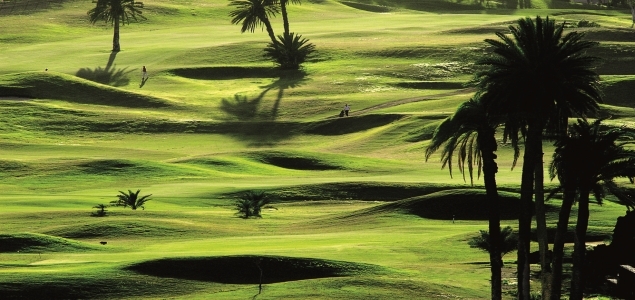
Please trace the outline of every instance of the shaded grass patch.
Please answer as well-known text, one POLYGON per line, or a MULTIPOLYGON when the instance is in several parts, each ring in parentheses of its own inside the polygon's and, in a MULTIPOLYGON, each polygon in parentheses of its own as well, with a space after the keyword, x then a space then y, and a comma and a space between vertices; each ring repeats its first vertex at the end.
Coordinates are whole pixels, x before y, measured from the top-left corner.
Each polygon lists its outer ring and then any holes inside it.
POLYGON ((154 97, 130 92, 104 85, 99 84, 77 77, 65 74, 53 72, 24 72, 26 73, 9 74, 0 76, 0 96, 5 96, 20 97, 42 99, 51 99, 60 100, 77 103, 116 106, 136 108, 160 108, 170 106, 167 101, 154 97))
POLYGON ((448 90, 461 89, 465 87, 463 82, 441 81, 416 81, 412 82, 402 82, 394 83, 393 85, 398 87, 412 89, 433 89, 448 90))
POLYGON ((283 201, 304 200, 345 200, 349 199, 377 201, 394 201, 427 194, 452 188, 452 185, 426 183, 416 184, 374 182, 340 182, 336 183, 315 184, 307 185, 301 185, 286 187, 279 190, 268 191, 277 198, 283 201))
POLYGON ((344 169, 344 167, 334 162, 332 163, 323 159, 323 156, 313 155, 309 155, 304 153, 294 152, 270 151, 258 152, 250 153, 251 156, 263 163, 273 165, 281 168, 297 170, 333 170, 344 169))
MULTIPOLYGON (((428 219, 449 220, 453 219, 460 220, 488 220, 487 203, 487 197, 484 190, 476 189, 451 189, 432 193, 422 196, 415 197, 381 205, 360 211, 354 214, 373 214, 400 211, 416 215, 428 219)), ((499 206, 501 219, 506 220, 518 219, 518 207, 519 195, 515 193, 503 192, 499 191, 499 206)))
POLYGON ((98 249, 97 247, 80 242, 58 237, 48 235, 32 233, 17 233, 15 234, 0 234, 0 252, 8 253, 15 252, 21 252, 25 253, 34 252, 70 252, 77 251, 94 250, 98 249))
POLYGON ((147 275, 232 284, 260 284, 260 275, 262 269, 262 284, 320 278, 349 276, 361 273, 374 273, 384 269, 374 265, 330 260, 277 256, 239 255, 237 256, 202 257, 169 258, 147 261, 131 265, 124 269, 147 275))
POLYGON ((249 67, 227 66, 221 66, 217 67, 187 68, 174 69, 169 72, 175 75, 192 79, 213 80, 229 80, 245 78, 275 78, 283 76, 286 72, 285 71, 270 67, 263 67, 253 66, 249 67))
POLYGON ((333 135, 341 135, 363 131, 382 126, 387 125, 400 119, 404 116, 396 114, 382 114, 380 115, 367 115, 334 119, 314 123, 313 125, 307 128, 306 132, 311 134, 324 135, 328 136, 333 135))
POLYGON ((103 238, 107 237, 111 238, 122 237, 134 237, 138 238, 143 237, 145 238, 174 235, 187 232, 191 228, 180 228, 163 224, 154 220, 141 221, 137 220, 117 220, 107 217, 108 220, 79 225, 74 225, 56 229, 46 232, 49 234, 60 236, 67 238, 81 238, 85 239, 94 238, 103 238))

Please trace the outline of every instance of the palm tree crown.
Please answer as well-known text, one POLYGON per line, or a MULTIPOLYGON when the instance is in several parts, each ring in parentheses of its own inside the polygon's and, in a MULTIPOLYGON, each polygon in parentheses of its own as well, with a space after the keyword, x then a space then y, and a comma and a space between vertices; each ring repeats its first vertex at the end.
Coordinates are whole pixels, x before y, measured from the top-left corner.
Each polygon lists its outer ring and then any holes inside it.
POLYGON ((229 5, 237 8, 229 13, 230 17, 232 17, 231 24, 238 24, 242 23, 241 34, 247 31, 254 32, 256 27, 264 26, 267 31, 272 42, 276 41, 272 26, 268 18, 275 16, 279 11, 277 6, 270 0, 232 0, 229 5))
MULTIPOLYGON (((479 61, 478 64, 488 67, 485 71, 479 72, 476 77, 476 81, 481 90, 486 91, 492 101, 490 108, 515 118, 528 119, 537 119, 545 123, 550 116, 560 116, 562 121, 572 114, 582 116, 599 109, 598 102, 602 102, 599 86, 599 76, 592 69, 598 58, 585 55, 584 50, 596 46, 596 42, 582 40, 583 34, 576 32, 570 32, 563 37, 564 24, 556 26, 554 21, 547 17, 544 21, 538 16, 535 22, 530 18, 520 19, 517 27, 510 25, 511 37, 500 32, 496 33, 500 40, 487 39, 484 41, 493 47, 493 54, 479 61), (566 113, 554 115, 554 111, 561 111, 566 113)), ((556 122, 561 125, 566 123, 556 122)))
POLYGON ((147 195, 139 197, 140 190, 133 192, 130 190, 128 190, 128 194, 122 191, 119 191, 119 195, 117 195, 118 200, 112 202, 118 206, 124 206, 124 208, 130 206, 133 211, 139 208, 145 209, 144 204, 151 199, 148 198, 152 195, 147 195))
POLYGON ((120 21, 128 25, 131 19, 136 21, 138 17, 143 19, 147 19, 142 14, 143 3, 132 0, 97 0, 95 8, 92 9, 87 12, 91 23, 94 24, 98 21, 110 22, 114 26, 113 47, 112 51, 120 51, 119 38, 119 27, 120 21))

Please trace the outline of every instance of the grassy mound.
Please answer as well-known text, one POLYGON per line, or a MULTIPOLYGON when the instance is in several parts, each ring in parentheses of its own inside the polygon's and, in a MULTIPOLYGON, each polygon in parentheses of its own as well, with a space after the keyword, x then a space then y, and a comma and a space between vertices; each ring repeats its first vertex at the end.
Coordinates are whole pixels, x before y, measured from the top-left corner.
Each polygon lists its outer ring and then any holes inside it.
POLYGON ((245 78, 275 78, 283 76, 285 71, 270 67, 245 67, 223 66, 221 67, 188 68, 173 69, 169 72, 174 75, 191 79, 212 80, 229 80, 245 78))
MULTIPOLYGON (((410 198, 390 203, 367 209, 358 213, 382 213, 396 211, 400 211, 417 215, 421 217, 430 219, 449 220, 453 219, 462 220, 488 220, 487 203, 487 198, 484 190, 474 189, 454 189, 436 192, 422 196, 410 198)), ((501 219, 510 220, 518 218, 518 207, 519 195, 514 193, 504 192, 499 192, 499 206, 501 219)))
POLYGON ((448 90, 461 89, 465 87, 463 82, 445 81, 411 81, 407 82, 399 82, 392 85, 402 88, 414 89, 431 90, 437 90, 435 89, 444 90, 448 90))
POLYGON ((0 96, 20 97, 27 98, 60 100, 77 103, 116 106, 136 108, 158 108, 170 106, 165 100, 153 97, 125 91, 69 75, 55 72, 24 72, 26 73, 9 74, 0 76, 0 96))
MULTIPOLYGON (((612 236, 613 232, 612 233, 613 228, 607 227, 600 227, 592 226, 587 229, 586 242, 600 242, 610 240, 612 236)), ((569 224, 569 227, 565 236, 565 243, 574 243, 575 228, 575 224, 569 224)), ((554 224, 554 227, 547 228, 547 231, 549 243, 553 243, 555 239, 556 229, 554 224)), ((537 242, 537 236, 535 227, 531 232, 531 239, 537 242)))
POLYGON ((311 155, 306 153, 294 152, 286 152, 278 151, 266 152, 256 152, 249 154, 255 159, 263 163, 273 165, 281 168, 297 170, 331 170, 344 169, 344 166, 340 165, 335 161, 328 161, 329 155, 311 155))
POLYGON ((631 76, 612 76, 603 81, 604 103, 615 106, 633 107, 632 92, 635 87, 635 77, 631 76))
POLYGON ((177 258, 168 258, 143 262, 126 267, 126 269, 147 275, 214 282, 230 284, 259 284, 262 275, 262 284, 319 278, 347 276, 356 274, 381 271, 381 267, 372 265, 330 260, 276 256, 268 256, 243 255, 239 256, 201 257, 177 258))
POLYGON ((379 115, 368 115, 352 117, 339 118, 315 123, 312 127, 307 129, 307 133, 327 136, 348 134, 351 133, 359 132, 386 125, 401 119, 404 116, 395 114, 383 114, 379 115))
POLYGON ((0 252, 4 253, 19 252, 67 252, 99 249, 95 246, 58 237, 40 234, 28 233, 19 233, 17 234, 0 234, 0 252))
POLYGON ((361 3, 349 1, 341 1, 339 2, 343 4, 353 8, 370 12, 384 13, 387 12, 394 10, 392 7, 370 4, 361 3))
POLYGON ((344 200, 349 199, 378 201, 394 201, 427 194, 448 189, 454 187, 449 185, 425 183, 417 184, 389 183, 377 182, 344 182, 340 183, 329 183, 321 184, 301 185, 286 187, 280 190, 274 190, 269 192, 281 201, 302 200, 344 200))
POLYGON ((190 229, 176 227, 169 224, 161 224, 162 222, 157 223, 156 220, 139 221, 111 220, 100 220, 102 221, 85 224, 78 226, 70 226, 57 229, 47 232, 49 234, 60 236, 67 238, 111 238, 122 237, 149 238, 163 236, 177 235, 191 230, 190 229))

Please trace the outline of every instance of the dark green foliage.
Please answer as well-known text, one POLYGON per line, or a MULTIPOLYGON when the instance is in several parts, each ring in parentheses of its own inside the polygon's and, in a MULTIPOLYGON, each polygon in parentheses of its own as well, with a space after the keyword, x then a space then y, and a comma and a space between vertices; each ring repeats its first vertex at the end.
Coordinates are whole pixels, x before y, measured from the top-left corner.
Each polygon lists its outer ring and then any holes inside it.
POLYGON ((291 32, 290 34, 285 33, 276 37, 279 39, 274 42, 269 43, 264 50, 265 52, 264 56, 270 59, 280 66, 281 69, 286 69, 295 70, 299 69, 300 65, 306 61, 315 51, 315 44, 310 43, 308 39, 302 37, 302 35, 291 32))
POLYGON ((139 197, 140 190, 133 192, 130 190, 128 190, 128 194, 122 191, 119 191, 118 200, 112 201, 111 203, 116 206, 122 206, 125 208, 129 206, 133 210, 140 208, 145 209, 144 204, 151 199, 148 199, 151 195, 146 195, 139 197))
POLYGON ((96 23, 98 21, 110 22, 114 26, 113 45, 112 51, 116 52, 120 51, 119 36, 119 29, 120 23, 125 24, 129 23, 131 19, 137 20, 137 17, 144 19, 146 18, 142 14, 143 3, 132 0, 97 0, 95 8, 91 9, 87 13, 92 24, 96 23))
POLYGON ((275 16, 279 11, 278 6, 274 5, 273 1, 267 0, 232 0, 229 5, 235 7, 235 10, 231 11, 229 16, 232 17, 231 24, 238 24, 242 23, 241 34, 247 31, 254 32, 256 27, 263 26, 265 27, 272 42, 275 42, 275 35, 269 18, 275 16))
POLYGON ((103 204, 99 204, 95 206, 92 207, 98 210, 96 211, 91 213, 91 215, 97 217, 101 217, 106 216, 107 212, 106 208, 107 206, 103 204))
POLYGON ((137 17, 144 19, 146 18, 142 14, 143 3, 132 0, 97 0, 95 8, 88 11, 90 22, 94 24, 98 21, 110 22, 113 26, 118 20, 128 24, 131 19, 137 20, 137 17))
POLYGON ((239 216, 246 219, 252 217, 261 218, 261 211, 263 207, 271 202, 271 197, 263 191, 258 192, 252 191, 248 191, 241 195, 235 204, 235 208, 239 216))
MULTIPOLYGON (((500 251, 502 256, 508 253, 516 250, 518 246, 518 238, 517 234, 513 233, 513 229, 509 226, 501 229, 500 236, 500 251)), ((467 241, 471 248, 476 248, 484 251, 489 253, 490 245, 490 241, 489 232, 485 230, 480 230, 478 235, 467 241)))
POLYGON ((601 26, 597 23, 592 21, 585 20, 581 20, 577 22, 577 27, 599 27, 601 26))

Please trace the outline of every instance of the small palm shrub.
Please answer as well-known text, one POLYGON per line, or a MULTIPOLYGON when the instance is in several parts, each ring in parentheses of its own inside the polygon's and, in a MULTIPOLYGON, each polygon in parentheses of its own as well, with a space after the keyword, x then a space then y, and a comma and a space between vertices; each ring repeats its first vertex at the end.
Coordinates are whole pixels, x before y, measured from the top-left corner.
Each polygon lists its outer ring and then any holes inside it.
POLYGON ((128 194, 122 191, 119 191, 118 200, 112 201, 111 204, 118 206, 122 206, 125 208, 129 206, 132 210, 136 210, 138 208, 142 208, 144 211, 145 207, 144 206, 147 201, 152 200, 148 198, 152 195, 146 195, 139 197, 140 190, 133 192, 130 190, 128 190, 128 194))
POLYGON ((96 211, 91 213, 91 215, 97 217, 101 217, 106 216, 107 212, 106 205, 102 204, 99 204, 92 207, 98 210, 96 211))
MULTIPOLYGON (((510 226, 501 229, 501 246, 500 244, 501 257, 508 253, 516 250, 518 246, 518 237, 510 226)), ((484 251, 489 253, 490 245, 490 238, 488 230, 480 230, 479 235, 472 238, 467 242, 471 248, 476 248, 484 251)))
POLYGON ((300 65, 306 61, 315 51, 315 45, 311 43, 306 38, 302 38, 302 35, 293 33, 285 33, 282 35, 277 35, 278 40, 274 42, 270 42, 264 50, 265 52, 264 56, 279 65, 281 69, 290 70, 295 70, 299 69, 300 65))
POLYGON ((237 215, 243 218, 247 218, 254 217, 261 218, 261 211, 263 207, 271 202, 271 197, 264 192, 247 191, 243 194, 236 200, 235 204, 235 208, 237 211, 237 215))

